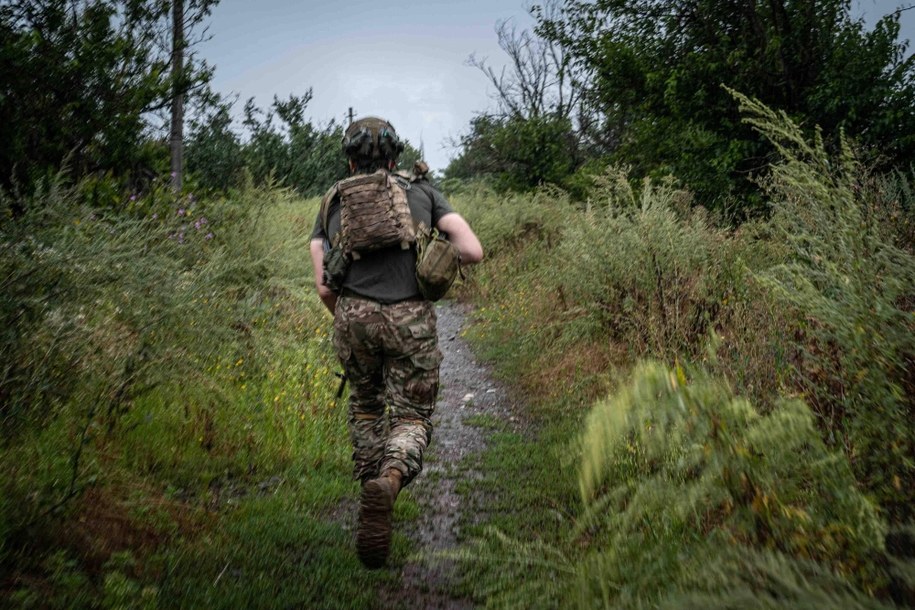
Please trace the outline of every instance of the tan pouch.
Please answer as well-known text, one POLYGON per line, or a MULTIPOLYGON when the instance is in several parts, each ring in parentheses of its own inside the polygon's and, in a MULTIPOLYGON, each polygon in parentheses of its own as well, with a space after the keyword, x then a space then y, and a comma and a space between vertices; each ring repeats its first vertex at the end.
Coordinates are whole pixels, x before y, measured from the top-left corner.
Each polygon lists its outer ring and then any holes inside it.
POLYGON ((444 297, 460 273, 460 257, 457 248, 434 229, 430 230, 420 224, 417 241, 417 256, 416 277, 422 296, 431 301, 436 301, 444 297))

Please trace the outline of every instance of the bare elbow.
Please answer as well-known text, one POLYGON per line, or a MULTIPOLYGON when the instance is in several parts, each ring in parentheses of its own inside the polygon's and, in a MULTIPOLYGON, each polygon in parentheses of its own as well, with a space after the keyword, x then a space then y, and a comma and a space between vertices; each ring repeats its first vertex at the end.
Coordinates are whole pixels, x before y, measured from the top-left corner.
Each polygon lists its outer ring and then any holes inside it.
POLYGON ((484 254, 481 244, 476 244, 461 251, 461 263, 466 265, 479 263, 483 260, 484 254))
POLYGON ((483 249, 479 240, 465 220, 456 213, 450 213, 441 218, 436 227, 446 233, 460 254, 462 264, 468 265, 479 263, 483 258, 483 249))

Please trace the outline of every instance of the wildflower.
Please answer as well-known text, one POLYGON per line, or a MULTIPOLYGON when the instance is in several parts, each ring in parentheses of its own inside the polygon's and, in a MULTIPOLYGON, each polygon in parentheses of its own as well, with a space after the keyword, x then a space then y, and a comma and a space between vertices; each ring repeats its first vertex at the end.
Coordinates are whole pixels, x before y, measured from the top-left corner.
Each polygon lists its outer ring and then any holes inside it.
POLYGON ((209 232, 205 237, 206 240, 211 240, 214 236, 212 232, 209 232))
POLYGON ((136 194, 131 194, 130 199, 131 203, 132 202, 136 201, 137 197, 136 194))
POLYGON ((152 215, 152 219, 154 220, 158 220, 158 215, 157 213, 153 213, 152 215))
POLYGON ((179 208, 177 211, 177 215, 180 216, 184 216, 185 214, 185 209, 183 208, 179 208))

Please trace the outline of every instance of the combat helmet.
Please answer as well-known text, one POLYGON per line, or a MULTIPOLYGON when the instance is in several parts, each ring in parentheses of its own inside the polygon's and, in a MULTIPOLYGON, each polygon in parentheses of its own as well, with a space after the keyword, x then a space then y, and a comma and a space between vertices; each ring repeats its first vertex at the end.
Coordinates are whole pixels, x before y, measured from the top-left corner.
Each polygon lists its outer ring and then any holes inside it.
POLYGON ((359 162, 395 161, 404 149, 404 144, 398 137, 392 125, 386 120, 376 117, 365 117, 355 120, 346 130, 342 141, 343 153, 350 159, 359 162))

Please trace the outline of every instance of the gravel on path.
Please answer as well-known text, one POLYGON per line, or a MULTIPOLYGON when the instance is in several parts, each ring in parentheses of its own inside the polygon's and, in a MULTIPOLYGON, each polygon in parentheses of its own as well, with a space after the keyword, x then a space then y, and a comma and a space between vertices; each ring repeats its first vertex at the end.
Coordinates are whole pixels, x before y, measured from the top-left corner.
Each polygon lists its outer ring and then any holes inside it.
POLYGON ((406 562, 401 573, 402 586, 398 590, 385 592, 383 599, 385 607, 460 610, 474 607, 472 600, 453 597, 452 591, 458 576, 458 567, 452 560, 434 559, 436 553, 458 549, 460 540, 459 528, 462 514, 462 498, 456 489, 459 478, 473 475, 460 469, 461 462, 470 456, 482 453, 486 447, 489 430, 464 422, 468 417, 482 415, 514 422, 506 389, 493 380, 488 368, 477 361, 462 336, 471 306, 446 300, 437 306, 439 346, 444 356, 441 368, 439 397, 433 417, 433 436, 423 472, 411 485, 411 492, 421 510, 418 518, 410 523, 407 533, 417 553, 406 562))

